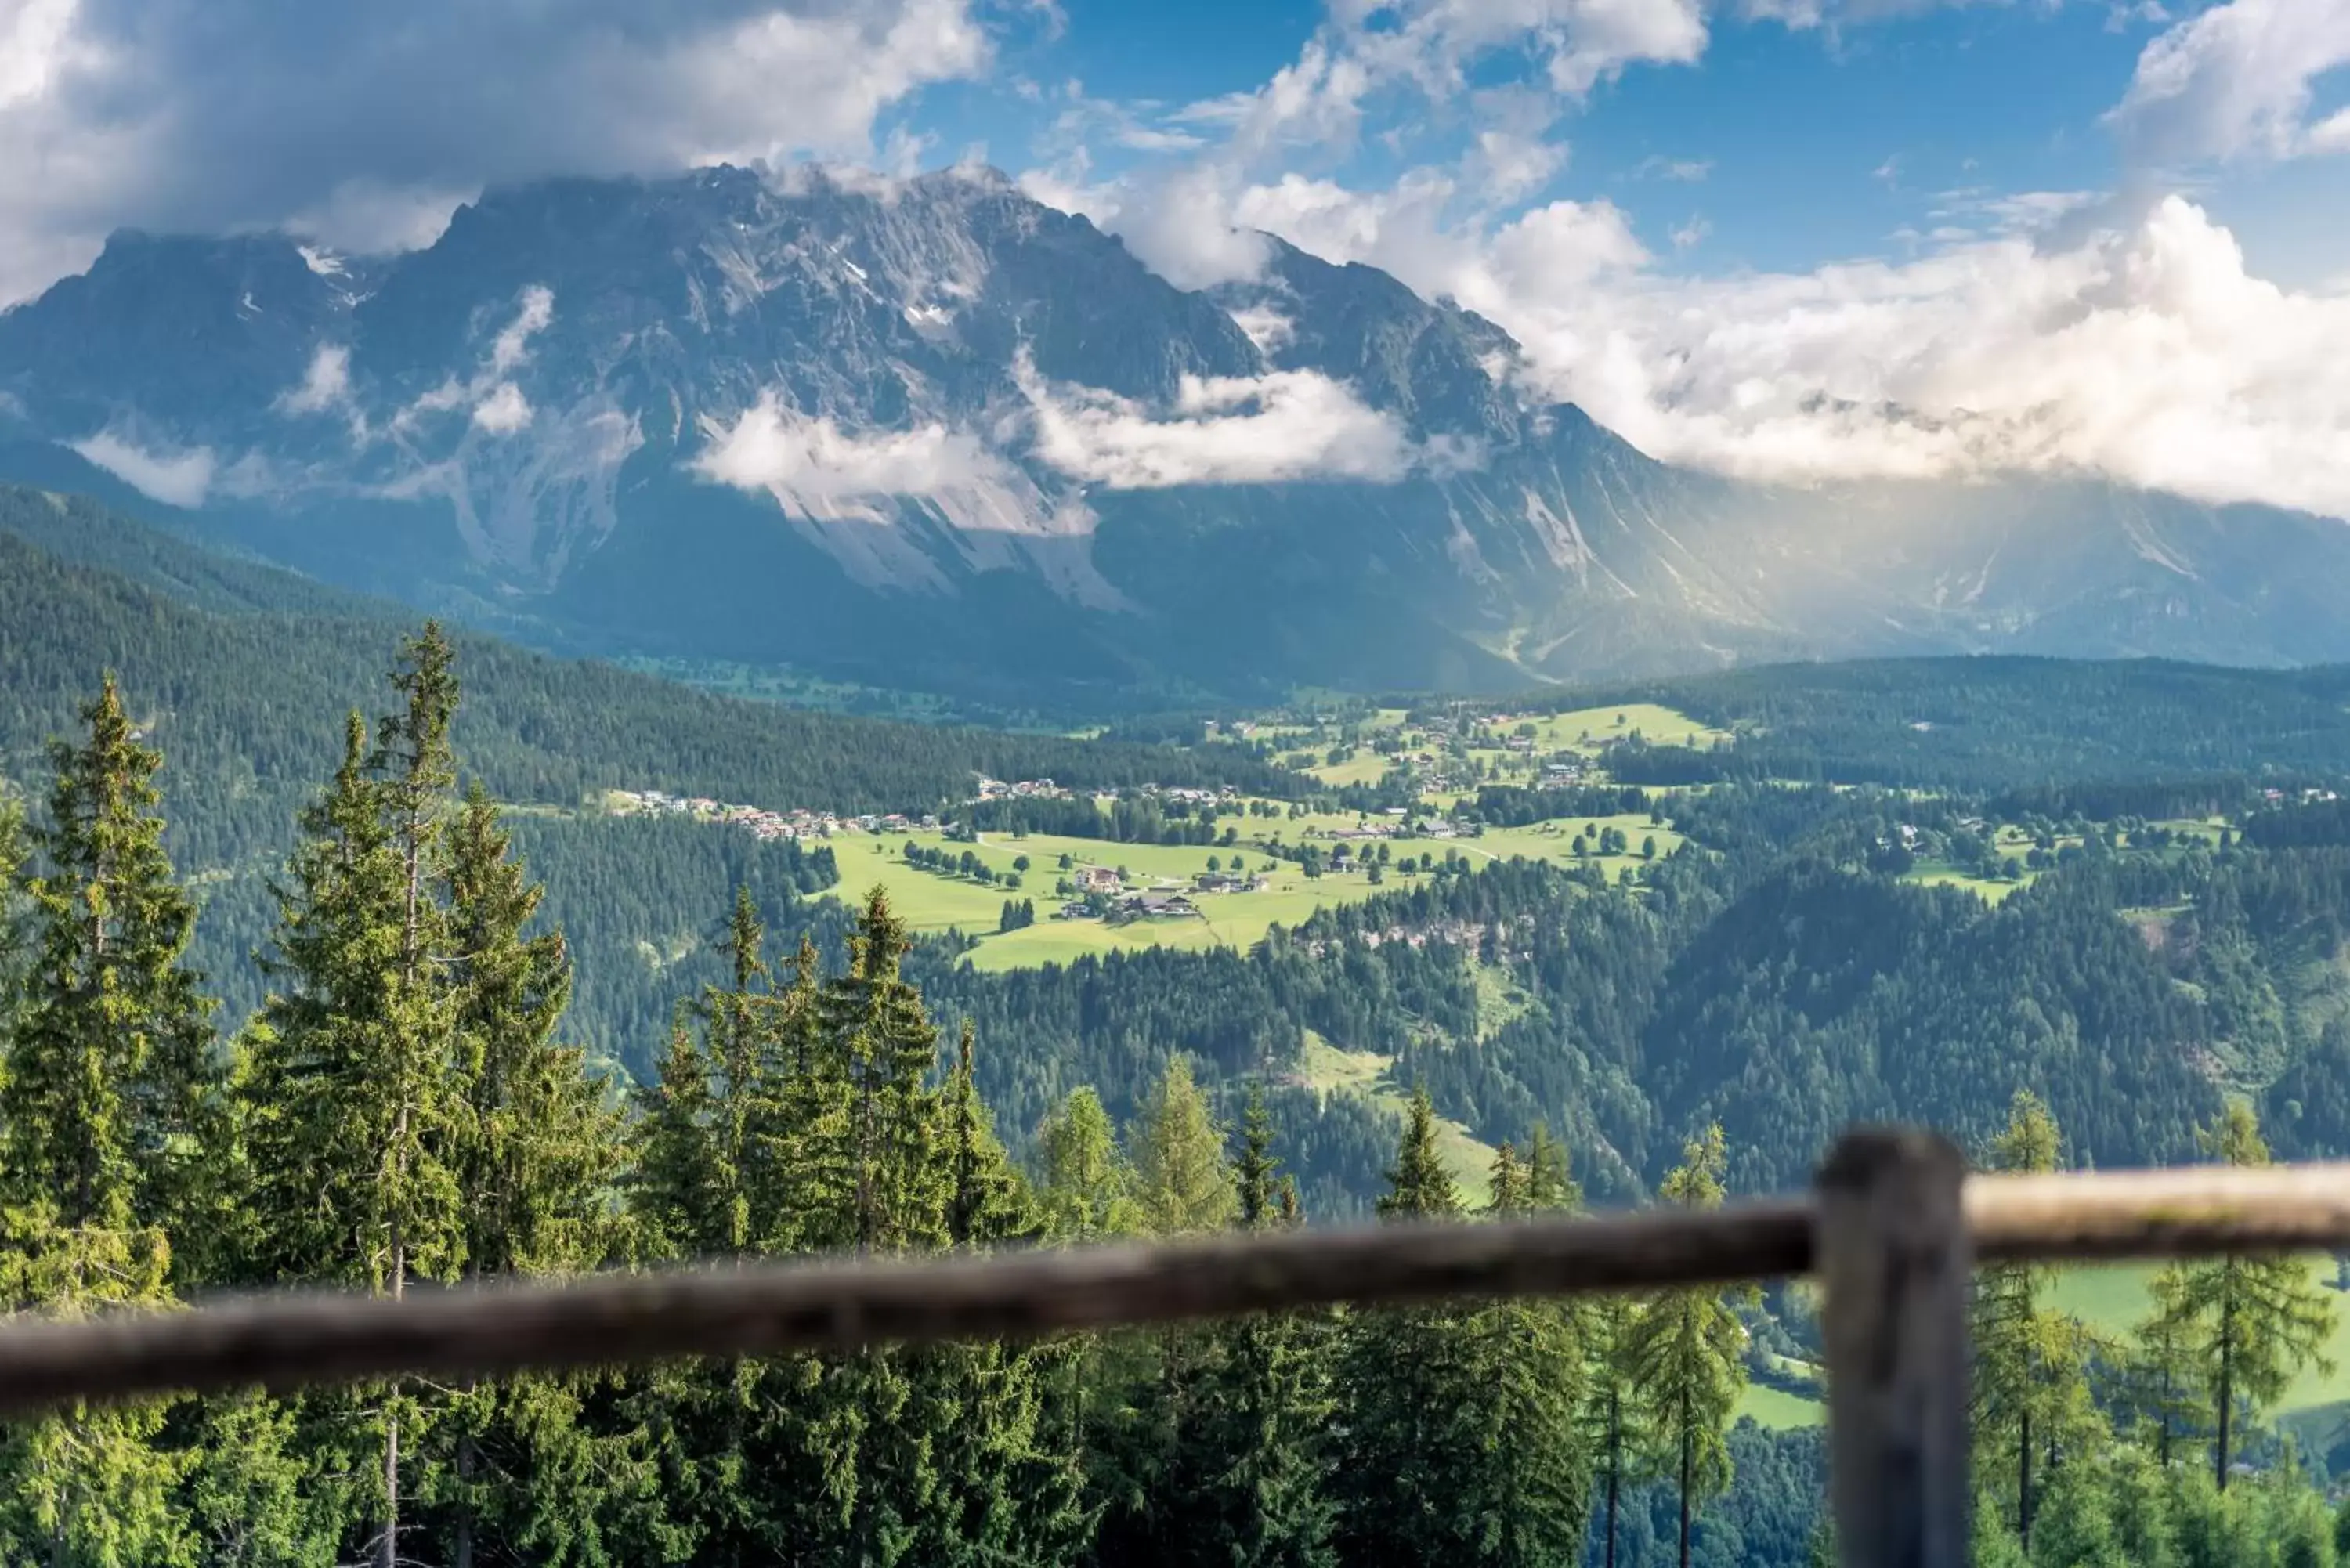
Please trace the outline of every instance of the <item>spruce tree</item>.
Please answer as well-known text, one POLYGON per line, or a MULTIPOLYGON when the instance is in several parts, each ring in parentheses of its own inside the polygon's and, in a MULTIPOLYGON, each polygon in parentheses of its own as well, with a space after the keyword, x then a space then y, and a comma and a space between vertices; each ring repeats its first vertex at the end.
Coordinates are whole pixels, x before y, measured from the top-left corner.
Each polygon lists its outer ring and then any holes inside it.
MULTIPOLYGON (((1975 1451, 1996 1490, 2012 1484, 2017 1538, 2023 1551, 2030 1552, 2035 1501, 2034 1460, 2043 1449, 2061 1453, 2070 1442, 2087 1439, 2100 1418, 2089 1398, 2086 1376, 2091 1344, 2080 1321, 2039 1304, 2054 1280, 2054 1270, 2044 1265, 1993 1264, 1978 1271, 1970 1311, 1973 1354, 1975 1451)), ((2062 1133, 2043 1104, 2029 1091, 2018 1091, 2012 1103, 2010 1125, 1991 1144, 1988 1164, 1993 1171, 2047 1174, 2059 1168, 2062 1133)))
MULTIPOLYGON (((1176 1499, 1170 1524, 1190 1545, 1194 1562, 1239 1568, 1327 1568, 1336 1561, 1331 1543, 1336 1511, 1330 1493, 1326 1428, 1332 1414, 1326 1359, 1328 1318, 1318 1314, 1255 1314, 1220 1327, 1198 1405, 1198 1418, 1177 1471, 1193 1483, 1192 1500, 1176 1499)), ((1239 1228, 1257 1231, 1283 1229, 1298 1222, 1284 1208, 1272 1121, 1261 1087, 1253 1085, 1243 1111, 1240 1146, 1232 1165, 1239 1228)))
MULTIPOLYGON (((1471 1512, 1491 1435, 1480 1427, 1470 1386, 1479 1372, 1465 1331, 1468 1311, 1451 1305, 1363 1313, 1349 1317, 1335 1371, 1340 1436, 1332 1489, 1340 1511, 1335 1536, 1341 1562, 1370 1568, 1467 1561, 1474 1552, 1481 1523, 1471 1512)), ((1378 1214, 1390 1222, 1428 1223, 1459 1219, 1461 1207, 1455 1185, 1439 1153, 1434 1109, 1423 1089, 1413 1094, 1395 1163, 1388 1171, 1388 1191, 1378 1200, 1378 1214)))
MULTIPOLYGON (((1758 1297, 1753 1286, 1725 1291, 1694 1288, 1662 1291, 1650 1298, 1628 1334, 1627 1356, 1630 1376, 1665 1473, 1674 1483, 1679 1501, 1679 1562, 1687 1568, 1690 1559, 1692 1518, 1697 1501, 1728 1487, 1731 1464, 1723 1438, 1746 1382, 1743 1356, 1746 1334, 1731 1303, 1758 1297)), ((1723 1199, 1727 1154, 1722 1130, 1717 1124, 1684 1147, 1683 1163, 1668 1175, 1659 1190, 1664 1201, 1688 1208, 1716 1208, 1723 1199)))
MULTIPOLYGON (((437 891, 446 884, 454 763, 447 742, 457 693, 446 640, 431 626, 406 645, 391 681, 403 701, 369 743, 366 726, 355 714, 347 727, 344 758, 327 791, 304 815, 303 838, 290 864, 271 972, 277 984, 244 1044, 237 1088, 254 1189, 254 1256, 265 1277, 355 1284, 398 1300, 412 1279, 453 1280, 463 1267, 469 1224, 461 1175, 474 1131, 457 1047, 461 993, 449 977, 459 965, 449 911, 437 891)), ((377 1438, 371 1485, 356 1488, 353 1499, 372 1519, 371 1554, 387 1568, 400 1556, 404 1489, 426 1451, 428 1399, 396 1380, 368 1408, 377 1438)), ((353 1424, 347 1418, 324 1424, 347 1440, 353 1424)))
POLYGON ((819 1183, 798 1199, 808 1231, 804 1246, 874 1252, 937 1246, 945 1241, 946 1166, 938 1157, 940 1126, 929 1077, 938 1063, 938 1032, 900 967, 909 944, 905 925, 892 913, 884 889, 873 888, 848 939, 848 967, 819 986, 814 1002, 815 1059, 810 1069, 824 1088, 800 1147, 803 1159, 814 1161, 819 1183))
MULTIPOLYGON (((453 960, 445 977, 455 991, 456 1073, 466 1104, 455 1174, 466 1224, 463 1245, 465 1278, 486 1281, 589 1270, 607 1255, 603 1197, 619 1162, 619 1130, 579 1051, 555 1039, 572 987, 568 958, 560 931, 532 932, 542 893, 513 854, 496 806, 476 782, 450 829, 444 894, 453 960)), ((452 1469, 442 1490, 452 1568, 472 1568, 484 1548, 501 1558, 604 1513, 590 1477, 632 1474, 631 1433, 595 1434, 582 1422, 581 1401, 589 1380, 531 1375, 465 1388, 449 1411, 452 1469), (540 1477, 565 1476, 573 1483, 560 1498, 533 1483, 540 1477)))
POLYGON ((182 961, 193 931, 195 904, 173 880, 154 781, 161 755, 138 739, 111 675, 82 713, 86 740, 50 747, 56 777, 47 818, 32 839, 40 869, 29 881, 31 984, 8 1041, 0 1099, 10 1200, 47 1202, 59 1227, 126 1231, 138 1225, 192 1230, 202 1204, 199 1192, 214 1088, 210 1011, 199 977, 182 961))
MULTIPOLYGON (((87 742, 50 748, 56 772, 47 820, 31 840, 40 867, 25 877, 28 846, 14 807, 0 808, 0 1021, 5 1071, 0 1082, 0 1309, 59 1316, 168 1303, 173 1262, 168 1226, 203 1215, 199 1199, 211 1091, 209 1005, 182 959, 193 926, 193 903, 173 884, 153 780, 161 757, 137 740, 111 678, 83 712, 87 742)), ((168 1437, 164 1406, 76 1406, 0 1432, 0 1557, 64 1565, 170 1562, 187 1551, 188 1523, 177 1490, 192 1455, 168 1437)))
MULTIPOLYGON (((1530 1568, 1578 1557, 1586 1535, 1593 1466, 1579 1418, 1588 1392, 1584 1339, 1578 1309, 1560 1302, 1519 1299, 1494 1302, 1475 1312, 1466 1325, 1472 1372, 1466 1388, 1476 1425, 1485 1437, 1484 1460, 1472 1471, 1477 1490, 1470 1503, 1477 1526, 1475 1561, 1503 1568, 1530 1568)), ((1538 1130, 1523 1163, 1510 1144, 1502 1145, 1490 1172, 1488 1215, 1500 1222, 1516 1222, 1564 1208, 1575 1193, 1561 1149, 1538 1130)))
MULTIPOLYGON (((2334 1309, 2311 1277, 2307 1261, 2294 1254, 2233 1254, 2182 1267, 2161 1300, 2158 1332, 2181 1334, 2190 1345, 2211 1421, 2213 1474, 2217 1489, 2226 1490, 2239 1416, 2255 1415, 2282 1397, 2295 1371, 2310 1364, 2330 1373, 2334 1367, 2322 1352, 2334 1323, 2334 1309)), ((2233 1102, 2201 1138, 2206 1152, 2234 1167, 2268 1165, 2269 1152, 2250 1106, 2233 1102)))

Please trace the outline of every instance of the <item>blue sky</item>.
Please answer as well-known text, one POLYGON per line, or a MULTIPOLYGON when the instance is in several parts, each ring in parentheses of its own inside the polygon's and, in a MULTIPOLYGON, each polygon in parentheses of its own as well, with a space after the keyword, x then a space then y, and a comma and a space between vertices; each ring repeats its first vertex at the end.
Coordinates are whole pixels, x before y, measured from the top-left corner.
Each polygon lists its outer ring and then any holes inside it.
MULTIPOLYGON (((1267 232, 1336 261, 1362 261, 1499 322, 1523 350, 1512 373, 1530 400, 1574 401, 1657 456, 1786 482, 2023 471, 2102 476, 2217 501, 2261 500, 2350 517, 2350 0, 404 0, 400 5, 290 5, 276 0, 0 0, 0 306, 86 265, 116 225, 213 232, 280 227, 348 251, 422 246, 484 186, 562 173, 654 174, 719 161, 781 168, 809 158, 901 176, 982 155, 1040 200, 1087 215, 1180 287, 1250 286, 1262 279, 1267 232)), ((1290 383, 1284 395, 1337 410, 1347 390, 1290 383)), ((1250 319, 1274 353, 1283 320, 1270 299, 1250 319)))
MULTIPOLYGON (((1540 135, 1568 152, 1563 169, 1527 197, 1606 198, 1625 209, 1644 243, 1662 251, 1681 233, 1680 265, 1696 270, 1803 268, 1849 256, 1914 254, 1920 236, 1948 224, 1951 197, 2115 190, 2129 173, 2106 114, 2125 99, 2145 48, 2189 11, 2076 3, 1935 6, 1881 20, 1809 27, 1716 15, 1700 57, 1690 63, 1628 63, 1579 99, 1554 97, 1559 118, 1540 135)), ((1066 90, 1079 83, 1088 101, 1122 109, 1140 126, 1198 132, 1177 118, 1186 106, 1259 88, 1330 27, 1320 0, 1201 0, 1191 5, 1070 0, 1055 13, 1008 22, 988 78, 938 87, 889 117, 887 126, 923 136, 939 161, 972 149, 1014 171, 1066 158, 1066 90)), ((2343 162, 2179 171, 2215 215, 2239 232, 2255 268, 2286 282, 2313 284, 2350 270, 2350 178, 2343 162)), ((1356 185, 1388 182, 1415 161, 1458 156, 1480 124, 1472 107, 1393 89, 1374 96, 1357 139, 1294 152, 1286 166, 1356 185)), ((1170 155, 1127 149, 1106 123, 1082 140, 1097 178, 1142 173, 1170 155)), ((1540 77, 1533 50, 1502 47, 1471 66, 1471 84, 1503 86, 1540 77)), ((2350 101, 2350 81, 2319 81, 2318 109, 2350 101)))

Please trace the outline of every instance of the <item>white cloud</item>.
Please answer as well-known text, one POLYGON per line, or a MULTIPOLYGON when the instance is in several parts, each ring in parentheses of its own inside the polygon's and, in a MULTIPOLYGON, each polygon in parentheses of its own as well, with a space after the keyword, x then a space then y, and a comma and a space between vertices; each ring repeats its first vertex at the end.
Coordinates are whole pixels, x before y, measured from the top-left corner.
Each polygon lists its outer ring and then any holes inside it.
POLYGON ((2313 124, 2314 85, 2319 78, 2350 65, 2350 0, 2229 0, 2181 22, 2147 44, 2126 95, 2109 117, 2141 165, 2175 165, 2251 156, 2281 158, 2350 149, 2350 110, 2313 124))
POLYGON ((302 383, 279 396, 273 405, 281 411, 295 416, 318 414, 344 404, 349 394, 349 350, 346 345, 322 345, 315 351, 302 383))
POLYGON ((704 416, 702 425, 706 445, 688 466, 700 479, 743 490, 768 492, 795 510, 823 518, 837 515, 862 503, 895 496, 929 496, 1003 479, 1007 465, 972 436, 933 423, 905 431, 855 434, 843 431, 829 416, 810 417, 786 407, 771 389, 730 424, 704 416))
POLYGON ((877 118, 930 83, 978 74, 992 53, 973 0, 684 0, 650 8, 627 0, 430 0, 289 9, 273 0, 0 0, 0 297, 19 298, 93 255, 105 233, 120 225, 206 232, 285 223, 342 248, 370 250, 428 240, 455 203, 485 185, 559 173, 660 172, 720 160, 869 156, 877 118))
POLYGON ((515 434, 529 427, 533 418, 532 407, 517 386, 513 381, 504 381, 497 384, 473 409, 471 417, 473 425, 493 435, 502 436, 515 434))
POLYGON ((1024 361, 1020 380, 1035 416, 1035 453, 1044 462, 1073 477, 1116 490, 1214 484, 1251 484, 1337 479, 1393 483, 1409 472, 1415 454, 1397 421, 1363 404, 1347 386, 1313 372, 1274 372, 1256 379, 1183 377, 1172 417, 1160 419, 1140 405, 1097 389, 1050 387, 1024 361))
POLYGON ((2248 274, 2234 238, 2190 202, 2173 196, 2128 226, 2097 229, 2069 247, 2049 247, 2026 235, 1970 236, 1907 265, 1859 262, 1811 273, 1690 281, 1618 274, 1580 298, 1500 275, 1505 291, 1480 306, 1522 338, 1535 379, 1659 455, 1771 479, 1954 475, 1998 470, 2095 474, 2217 502, 2256 500, 2350 517, 2350 293, 2291 293, 2248 274))
POLYGON ((157 502, 187 509, 201 506, 213 483, 217 462, 210 447, 199 447, 183 451, 149 450, 109 429, 70 444, 74 451, 89 462, 157 502))
MULTIPOLYGON (((534 410, 513 377, 529 360, 532 339, 550 325, 554 317, 554 295, 545 285, 526 286, 517 297, 515 317, 498 330, 478 370, 463 380, 452 375, 414 399, 392 419, 395 431, 414 427, 423 416, 469 409, 471 423, 490 434, 502 436, 517 432, 531 424, 534 410)), ((309 371, 312 379, 321 375, 320 364, 315 359, 309 371)))
POLYGON ((1110 210, 1118 235, 1139 260, 1180 288, 1196 289, 1257 277, 1271 254, 1261 235, 1232 223, 1228 169, 1216 164, 1192 164, 1145 180, 1130 200, 1119 199, 1110 210))
POLYGON ((515 319, 501 331, 494 342, 489 369, 493 374, 503 375, 520 366, 527 355, 530 338, 546 328, 552 321, 554 298, 551 289, 542 285, 530 285, 523 292, 515 319))

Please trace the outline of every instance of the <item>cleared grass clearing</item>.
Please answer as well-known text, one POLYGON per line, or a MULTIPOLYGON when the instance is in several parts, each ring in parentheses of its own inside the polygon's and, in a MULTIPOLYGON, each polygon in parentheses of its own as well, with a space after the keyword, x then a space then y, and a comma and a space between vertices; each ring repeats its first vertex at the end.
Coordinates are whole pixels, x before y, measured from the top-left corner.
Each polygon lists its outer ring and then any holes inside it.
MULTIPOLYGON (((1731 738, 1729 732, 1708 726, 1684 713, 1654 703, 1636 703, 1617 707, 1599 707, 1576 710, 1534 720, 1536 746, 1545 750, 1576 750, 1589 753, 1637 732, 1652 744, 1704 748, 1731 738)), ((1514 732, 1514 724, 1503 728, 1514 732)))
POLYGON ((1334 789, 1351 785, 1378 784, 1394 765, 1394 761, 1367 747, 1357 749, 1352 757, 1336 765, 1324 763, 1307 770, 1314 778, 1334 789))
MULTIPOLYGON (((1393 1058, 1380 1054, 1343 1050, 1315 1032, 1307 1031, 1299 1073, 1305 1084, 1322 1093, 1351 1096, 1366 1099, 1400 1124, 1409 1106, 1409 1086, 1397 1084, 1392 1077, 1393 1058)), ((1489 1173, 1498 1150, 1471 1136, 1461 1124, 1439 1117, 1437 1147, 1466 1206, 1482 1207, 1490 1194, 1489 1173)))
POLYGON ((1804 1397, 1767 1385, 1751 1382, 1740 1397, 1734 1412, 1736 1417, 1750 1417, 1768 1431, 1787 1431, 1812 1428, 1825 1423, 1825 1407, 1820 1400, 1804 1397))
POLYGON ((1973 893, 1995 907, 2036 879, 2036 873, 2025 871, 2017 881, 1991 880, 1972 876, 1946 864, 1931 861, 1923 863, 1901 877, 1902 881, 1921 886, 1959 888, 1973 893))

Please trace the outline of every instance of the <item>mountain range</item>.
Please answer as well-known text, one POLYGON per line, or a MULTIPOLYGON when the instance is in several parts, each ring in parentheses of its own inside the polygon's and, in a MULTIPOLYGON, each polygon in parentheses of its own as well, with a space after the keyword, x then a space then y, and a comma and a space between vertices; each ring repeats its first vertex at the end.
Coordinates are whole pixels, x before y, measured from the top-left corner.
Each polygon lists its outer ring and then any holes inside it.
POLYGON ((286 235, 114 236, 91 267, 0 317, 0 478, 99 493, 179 531, 563 651, 721 662, 905 688, 986 694, 1243 695, 1295 685, 1496 691, 1565 679, 1659 674, 1767 659, 1993 651, 2290 664, 2350 657, 2350 525, 2258 505, 2217 506, 2078 479, 1781 488, 1655 462, 1576 409, 1530 396, 1517 346, 1495 325, 1361 265, 1334 265, 1272 239, 1259 280, 1198 293, 1170 285, 1087 220, 1040 204, 996 172, 962 168, 903 181, 718 167, 663 180, 559 180, 492 192, 459 211, 436 244, 393 258, 340 257, 286 235))

